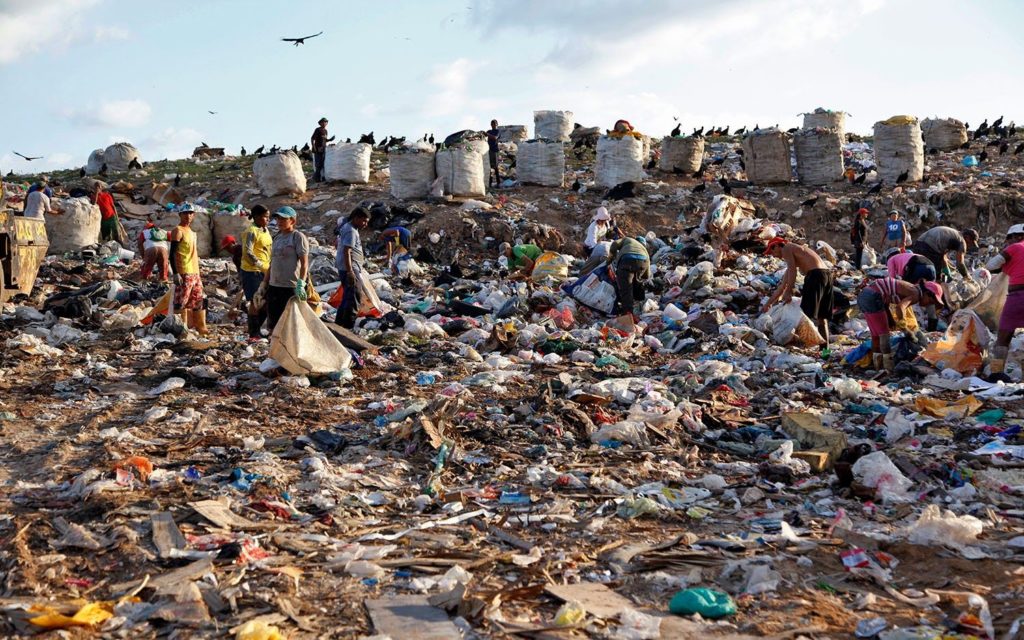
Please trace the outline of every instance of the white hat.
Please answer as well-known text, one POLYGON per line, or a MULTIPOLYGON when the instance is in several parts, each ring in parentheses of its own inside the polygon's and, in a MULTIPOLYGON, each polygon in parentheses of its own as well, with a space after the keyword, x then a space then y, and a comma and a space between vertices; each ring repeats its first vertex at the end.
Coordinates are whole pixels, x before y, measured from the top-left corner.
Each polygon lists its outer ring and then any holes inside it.
POLYGON ((1024 234, 1024 224, 1017 224, 1010 226, 1006 233, 1007 236, 1019 234, 1024 234))
POLYGON ((611 217, 606 207, 602 206, 597 208, 592 220, 600 220, 607 221, 611 219, 611 217))

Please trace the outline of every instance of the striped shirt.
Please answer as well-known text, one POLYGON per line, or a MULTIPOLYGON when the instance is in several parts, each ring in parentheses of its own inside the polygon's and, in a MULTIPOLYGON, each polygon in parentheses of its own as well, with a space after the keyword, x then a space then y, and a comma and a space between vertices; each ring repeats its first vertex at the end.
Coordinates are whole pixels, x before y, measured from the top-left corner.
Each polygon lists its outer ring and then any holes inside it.
POLYGON ((876 291, 881 295, 883 300, 887 305, 892 304, 896 304, 901 300, 898 291, 898 286, 899 280, 892 277, 879 278, 867 286, 876 291))

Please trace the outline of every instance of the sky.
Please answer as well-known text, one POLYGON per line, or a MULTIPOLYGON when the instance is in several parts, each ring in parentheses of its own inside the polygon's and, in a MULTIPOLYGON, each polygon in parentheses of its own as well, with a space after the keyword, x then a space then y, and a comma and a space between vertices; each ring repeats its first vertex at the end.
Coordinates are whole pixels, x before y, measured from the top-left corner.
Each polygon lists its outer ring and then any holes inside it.
POLYGON ((819 107, 848 111, 847 131, 869 133, 874 122, 898 114, 957 117, 973 125, 1003 115, 1024 124, 1024 37, 1024 1, 1002 0, 383 0, 371 3, 331 0, 0 0, 0 127, 0 172, 29 173, 84 165, 91 151, 121 140, 137 145, 144 161, 185 157, 202 141, 236 154, 240 147, 304 144, 323 115, 340 141, 366 132, 415 138, 429 132, 440 137, 464 128, 486 129, 491 118, 532 128, 534 109, 570 110, 581 125, 609 128, 621 117, 651 136, 666 135, 679 117, 685 132, 700 126, 798 126, 800 113, 819 107), (325 32, 297 47, 279 39, 325 32), (25 163, 12 152, 43 158, 25 163))

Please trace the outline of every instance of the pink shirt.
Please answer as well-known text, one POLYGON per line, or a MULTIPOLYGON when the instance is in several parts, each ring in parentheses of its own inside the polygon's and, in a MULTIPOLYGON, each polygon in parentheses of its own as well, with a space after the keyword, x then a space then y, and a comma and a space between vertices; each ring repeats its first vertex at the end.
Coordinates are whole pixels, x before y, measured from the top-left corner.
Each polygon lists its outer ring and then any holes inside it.
POLYGON ((891 257, 887 262, 888 276, 894 278, 901 278, 906 265, 910 260, 914 254, 907 250, 906 252, 898 253, 891 257))
POLYGON ((1002 252, 1009 256, 1009 259, 1004 265, 1001 271, 1009 277, 1009 285, 1024 285, 1024 241, 1012 244, 1006 247, 1002 252))

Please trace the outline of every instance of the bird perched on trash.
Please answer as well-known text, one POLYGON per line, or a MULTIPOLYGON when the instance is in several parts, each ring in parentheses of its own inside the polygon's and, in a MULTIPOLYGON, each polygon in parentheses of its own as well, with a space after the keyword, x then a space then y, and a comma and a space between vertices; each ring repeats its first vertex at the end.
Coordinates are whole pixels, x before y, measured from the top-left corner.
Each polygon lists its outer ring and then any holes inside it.
POLYGON ((701 178, 704 176, 707 166, 707 165, 702 163, 699 169, 692 174, 692 178, 701 178))
POLYGON ((34 160, 40 159, 44 158, 42 156, 36 157, 31 157, 23 155, 16 151, 12 152, 18 156, 30 162, 34 160))
POLYGON ((264 152, 265 145, 261 145, 261 146, 257 148, 254 152, 255 155, 259 155, 264 152))
POLYGON ((85 177, 86 173, 86 171, 84 167, 81 167, 79 171, 79 177, 85 177))
POLYGON ((963 143, 959 146, 959 149, 964 150, 966 150, 970 148, 970 142, 968 141, 963 143))
POLYGON ((428 139, 428 143, 433 144, 434 144, 435 139, 434 134, 431 133, 428 139))
POLYGON ((384 149, 387 145, 390 138, 389 136, 385 136, 385 137, 378 146, 378 148, 384 149))
POLYGON ((295 38, 281 38, 282 41, 288 42, 292 42, 296 46, 300 45, 305 43, 305 40, 313 38, 323 34, 323 31, 316 34, 295 38))
POLYGON ((578 192, 582 186, 578 178, 576 179, 575 179, 571 186, 571 190, 575 192, 578 192))
POLYGON ((896 179, 896 183, 899 184, 904 182, 908 179, 909 175, 909 170, 905 170, 905 171, 898 175, 896 179))
POLYGON ((364 134, 359 138, 359 143, 365 143, 375 145, 374 131, 372 131, 368 134, 364 134))
POLYGON ((246 156, 247 153, 245 147, 243 147, 245 146, 241 147, 240 154, 242 156, 246 156))
POLYGON ((854 184, 863 184, 865 181, 867 176, 867 172, 865 172, 856 177, 853 181, 854 184))
POLYGON ((744 126, 734 132, 734 135, 739 136, 743 135, 746 131, 746 127, 744 126))
POLYGON ((795 127, 788 129, 787 132, 788 133, 792 134, 797 132, 798 131, 798 127, 795 127))
POLYGON ((279 152, 280 151, 280 147, 279 147, 275 144, 269 151, 270 154, 275 154, 279 152))
POLYGON ((128 166, 129 169, 137 169, 141 170, 142 166, 137 158, 133 158, 130 162, 128 166))
POLYGON ((670 132, 670 137, 675 137, 680 135, 681 125, 682 124, 676 124, 676 125, 670 132))
POLYGON ((108 171, 108 167, 106 163, 103 163, 98 173, 98 174, 102 176, 106 176, 108 171))
POLYGON ((980 162, 985 162, 988 158, 988 152, 983 150, 978 156, 979 163, 980 162))
POLYGON ((700 129, 694 129, 693 134, 692 132, 693 137, 697 137, 698 138, 703 137, 704 129, 702 126, 700 129))
POLYGON ((718 184, 722 187, 723 191, 726 195, 731 195, 731 188, 728 180, 724 176, 718 179, 718 184))
POLYGON ((719 166, 724 164, 726 157, 724 156, 712 160, 711 165, 715 166, 719 166))
POLYGON ((347 144, 351 144, 351 138, 349 137, 350 138, 346 138, 345 143, 347 144))
POLYGON ((809 207, 813 208, 819 200, 820 195, 816 195, 802 202, 801 205, 803 207, 809 207))
POLYGON ((884 183, 884 180, 878 182, 867 191, 867 194, 875 194, 880 192, 884 183))
POLYGON ((608 191, 605 196, 606 199, 619 200, 636 197, 635 189, 636 183, 632 181, 627 181, 616 185, 610 189, 608 191))
POLYGON ((1001 115, 992 123, 991 128, 996 129, 996 128, 1000 127, 1003 121, 1003 116, 1001 115))
POLYGON ((206 143, 201 141, 201 147, 205 148, 209 148, 209 145, 206 143))
POLYGON ((1024 152, 1024 142, 1021 142, 1014 150, 1013 155, 1018 155, 1023 152, 1024 152))
POLYGON ((1003 155, 1008 150, 1010 145, 1009 142, 1004 141, 999 147, 999 155, 1003 155))
POLYGON ((653 170, 656 166, 656 162, 657 162, 654 158, 650 158, 652 159, 647 163, 646 168, 646 170, 653 170))
POLYGON ((691 189, 691 193, 701 193, 705 191, 706 187, 706 182, 701 181, 701 184, 695 186, 691 189))
POLYGON ((725 136, 729 136, 729 131, 731 126, 726 126, 724 129, 719 132, 719 135, 725 136))

